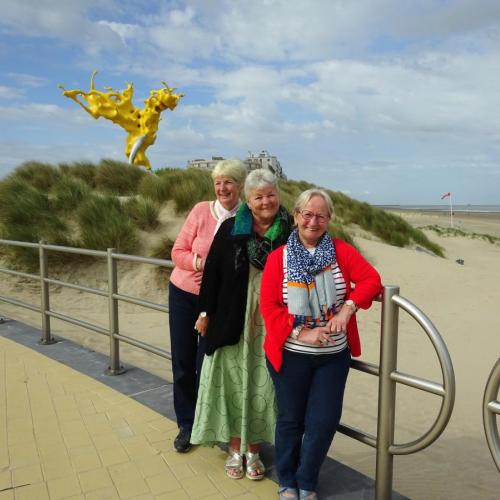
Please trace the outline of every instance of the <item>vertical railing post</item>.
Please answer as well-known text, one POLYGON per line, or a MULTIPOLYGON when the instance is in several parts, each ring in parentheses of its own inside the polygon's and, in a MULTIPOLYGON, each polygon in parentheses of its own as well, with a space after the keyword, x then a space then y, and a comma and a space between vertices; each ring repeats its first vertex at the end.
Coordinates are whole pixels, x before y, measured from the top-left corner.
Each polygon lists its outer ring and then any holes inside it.
POLYGON ((41 300, 42 328, 42 336, 39 343, 43 345, 47 345, 55 343, 55 339, 51 336, 50 317, 47 313, 50 309, 49 290, 49 285, 45 280, 48 276, 48 256, 47 252, 43 246, 44 241, 39 241, 39 260, 41 300))
POLYGON ((377 436, 375 500, 386 500, 391 498, 392 492, 393 468, 393 456, 389 449, 394 439, 396 382, 390 379, 391 373, 397 369, 397 362, 398 325, 399 307, 392 301, 392 297, 399 294, 399 286, 384 286, 382 305, 381 338, 379 377, 377 436))
POLYGON ((118 300, 113 296, 118 292, 117 277, 117 262, 113 257, 114 248, 107 248, 107 255, 108 287, 108 300, 109 322, 110 357, 110 363, 106 373, 109 375, 118 375, 126 372, 120 364, 119 341, 115 336, 119 331, 118 300))

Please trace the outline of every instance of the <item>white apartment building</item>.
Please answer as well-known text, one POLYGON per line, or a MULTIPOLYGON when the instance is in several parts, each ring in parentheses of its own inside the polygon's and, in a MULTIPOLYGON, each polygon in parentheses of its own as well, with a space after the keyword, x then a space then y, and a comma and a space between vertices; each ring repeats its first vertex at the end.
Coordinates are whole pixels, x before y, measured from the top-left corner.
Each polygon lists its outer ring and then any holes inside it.
MULTIPOLYGON (((268 151, 263 150, 259 153, 253 153, 249 152, 249 156, 243 161, 246 165, 249 172, 250 171, 260 168, 264 168, 269 170, 279 178, 287 179, 276 156, 271 156, 268 151)), ((199 159, 189 160, 187 163, 187 168, 200 168, 210 170, 214 168, 218 161, 225 159, 222 157, 213 156, 212 159, 199 159)))

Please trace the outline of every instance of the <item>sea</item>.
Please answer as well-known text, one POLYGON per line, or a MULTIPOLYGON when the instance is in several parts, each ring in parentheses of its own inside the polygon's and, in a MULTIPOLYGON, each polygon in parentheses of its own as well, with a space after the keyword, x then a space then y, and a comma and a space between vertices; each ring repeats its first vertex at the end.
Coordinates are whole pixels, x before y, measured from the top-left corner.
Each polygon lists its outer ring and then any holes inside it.
MULTIPOLYGON (((441 212, 450 210, 450 205, 446 204, 420 205, 417 204, 413 205, 373 205, 379 208, 384 208, 398 210, 410 210, 433 211, 437 211, 441 212)), ((500 205, 474 205, 470 204, 462 205, 454 205, 452 207, 454 213, 500 213, 500 205)))

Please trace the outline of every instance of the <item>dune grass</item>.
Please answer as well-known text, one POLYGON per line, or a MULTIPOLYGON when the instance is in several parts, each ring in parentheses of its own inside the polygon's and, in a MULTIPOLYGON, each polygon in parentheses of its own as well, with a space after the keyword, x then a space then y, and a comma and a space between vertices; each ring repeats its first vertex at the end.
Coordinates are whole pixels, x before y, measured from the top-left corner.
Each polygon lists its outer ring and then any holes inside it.
POLYGON ((160 209, 160 205, 150 198, 143 198, 141 195, 130 199, 125 202, 124 207, 126 212, 133 221, 137 227, 143 230, 154 230, 159 224, 158 217, 160 209))
POLYGON ((93 194, 90 198, 86 199, 78 209, 77 214, 77 218, 81 233, 80 240, 83 247, 98 250, 105 250, 108 248, 115 248, 118 252, 125 253, 133 253, 137 250, 139 242, 136 229, 125 209, 116 197, 99 195, 93 194))
POLYGON ((438 235, 448 237, 466 237, 474 239, 482 239, 492 244, 500 243, 500 239, 499 237, 484 233, 467 232, 457 228, 453 228, 449 227, 445 228, 437 225, 428 225, 419 227, 420 230, 430 230, 436 232, 438 235))
MULTIPOLYGON (((125 163, 106 159, 96 164, 85 162, 63 163, 56 165, 31 161, 22 164, 0 182, 0 238, 32 242, 43 240, 55 244, 103 250, 110 247, 126 253, 138 251, 138 230, 157 231, 159 211, 163 203, 173 200, 177 214, 186 214, 198 201, 214 199, 213 185, 210 172, 199 169, 166 168, 158 170, 152 175, 125 163)), ((395 246, 419 245, 442 257, 442 249, 428 239, 422 231, 414 228, 398 216, 350 198, 342 193, 326 190, 334 202, 335 218, 329 225, 329 233, 353 244, 352 227, 359 227, 385 242, 395 246)), ((298 195, 304 190, 316 186, 304 181, 280 180, 281 202, 290 212, 298 195)), ((15 260, 36 264, 36 253, 17 247, 9 247, 3 254, 15 260)), ((165 240, 151 250, 153 256, 169 258, 172 242, 165 240)))

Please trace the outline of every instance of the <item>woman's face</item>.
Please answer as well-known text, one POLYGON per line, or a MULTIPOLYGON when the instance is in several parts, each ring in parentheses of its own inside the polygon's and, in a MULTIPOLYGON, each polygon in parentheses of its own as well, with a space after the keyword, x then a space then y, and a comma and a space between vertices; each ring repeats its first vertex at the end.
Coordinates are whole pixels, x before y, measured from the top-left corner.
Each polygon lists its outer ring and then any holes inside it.
POLYGON ((217 199, 226 210, 230 210, 234 208, 238 201, 241 189, 240 187, 232 177, 226 176, 219 176, 214 179, 214 189, 217 199))
POLYGON ((260 188, 255 188, 250 191, 247 201, 248 206, 251 211, 253 216, 258 222, 267 223, 275 219, 279 206, 279 195, 276 187, 271 185, 260 188))
POLYGON ((294 217, 296 225, 297 225, 300 239, 306 247, 314 247, 320 238, 326 231, 330 217, 328 214, 328 208, 324 200, 321 196, 313 196, 305 206, 300 211, 295 213, 294 217))

